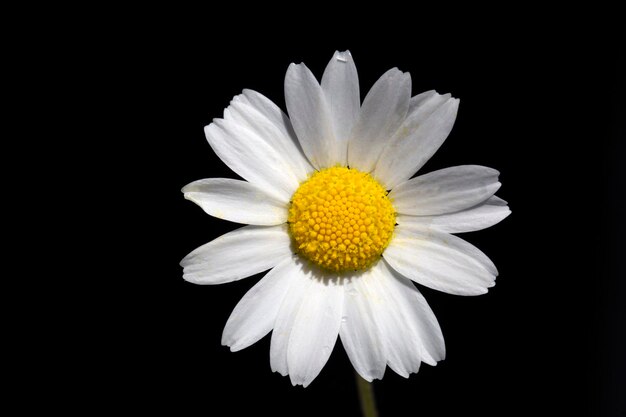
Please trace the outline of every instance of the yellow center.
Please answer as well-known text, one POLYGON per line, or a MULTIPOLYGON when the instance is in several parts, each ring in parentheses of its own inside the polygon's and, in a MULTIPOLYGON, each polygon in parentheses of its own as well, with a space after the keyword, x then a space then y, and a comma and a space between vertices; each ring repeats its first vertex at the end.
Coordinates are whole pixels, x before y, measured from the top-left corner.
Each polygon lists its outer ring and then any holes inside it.
POLYGON ((332 167, 314 173, 297 189, 292 198, 288 219, 290 232, 296 248, 300 255, 322 268, 335 272, 340 272, 365 269, 378 260, 391 239, 395 224, 395 212, 384 188, 369 174, 345 167, 332 167))

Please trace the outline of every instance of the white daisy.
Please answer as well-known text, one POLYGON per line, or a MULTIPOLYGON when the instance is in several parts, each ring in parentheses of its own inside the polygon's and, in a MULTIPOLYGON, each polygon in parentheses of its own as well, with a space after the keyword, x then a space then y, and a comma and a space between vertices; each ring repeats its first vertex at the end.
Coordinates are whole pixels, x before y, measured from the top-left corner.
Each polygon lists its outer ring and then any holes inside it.
POLYGON ((433 366, 445 357, 444 341, 438 322, 421 293, 412 282, 459 296, 484 294, 495 283, 497 268, 478 248, 451 234, 483 229, 498 223, 510 213, 506 202, 493 195, 500 186, 497 170, 473 165, 452 167, 411 178, 441 146, 454 124, 460 100, 430 91, 411 97, 411 76, 395 68, 386 72, 370 90, 361 105, 357 72, 350 52, 336 52, 326 68, 320 84, 305 64, 290 64, 285 79, 286 114, 268 98, 249 89, 234 98, 222 118, 205 127, 206 138, 217 155, 246 181, 218 178, 200 180, 183 187, 183 195, 214 217, 248 225, 226 234, 194 250, 182 261, 185 281, 200 284, 221 284, 270 270, 238 303, 226 324, 221 342, 235 352, 251 345, 271 332, 270 362, 272 370, 290 376, 292 383, 307 386, 321 372, 339 336, 356 371, 366 380, 381 379, 387 365, 402 377, 418 371, 421 361, 433 366))

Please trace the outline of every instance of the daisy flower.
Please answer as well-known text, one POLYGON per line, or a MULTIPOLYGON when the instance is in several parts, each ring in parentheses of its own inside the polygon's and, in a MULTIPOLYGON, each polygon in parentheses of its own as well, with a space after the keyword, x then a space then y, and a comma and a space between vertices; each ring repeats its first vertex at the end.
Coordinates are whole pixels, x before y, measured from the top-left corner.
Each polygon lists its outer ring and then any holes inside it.
POLYGON ((239 301, 226 324, 221 341, 233 351, 244 349, 271 332, 270 368, 306 387, 323 369, 339 337, 356 372, 367 381, 382 378, 387 366, 404 378, 418 371, 422 361, 433 366, 445 357, 444 339, 436 318, 415 283, 454 295, 483 295, 495 282, 497 268, 482 251, 451 233, 471 232, 495 225, 510 213, 506 202, 494 195, 500 186, 496 169, 473 165, 451 167, 412 178, 444 142, 455 121, 460 100, 431 90, 411 98, 411 76, 394 68, 381 75, 361 104, 357 71, 350 52, 336 52, 326 68, 320 84, 305 64, 289 65, 284 84, 287 114, 261 93, 247 90, 234 98, 222 117, 205 127, 206 139, 219 158, 244 180, 213 178, 196 181, 183 188, 184 197, 198 204, 208 215, 245 225, 194 250, 181 261, 185 280, 198 284, 220 284, 241 279, 269 270, 239 301))

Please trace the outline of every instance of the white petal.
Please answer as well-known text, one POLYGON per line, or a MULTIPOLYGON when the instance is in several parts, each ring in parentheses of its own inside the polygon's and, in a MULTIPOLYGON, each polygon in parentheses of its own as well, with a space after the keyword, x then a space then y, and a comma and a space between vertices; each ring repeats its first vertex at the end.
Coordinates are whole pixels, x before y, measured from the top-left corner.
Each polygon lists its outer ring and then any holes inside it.
POLYGON ((418 339, 422 348, 420 355, 423 361, 434 367, 437 361, 445 359, 445 345, 442 332, 436 317, 423 296, 411 281, 398 273, 390 267, 383 260, 383 270, 387 276, 389 286, 395 293, 395 299, 399 309, 403 312, 406 326, 411 330, 406 333, 413 335, 418 339))
POLYGON ((494 196, 483 203, 466 210, 461 211, 454 213, 440 215, 422 216, 398 215, 396 218, 396 222, 408 228, 417 227, 429 227, 443 232, 452 233, 459 233, 477 231, 490 227, 498 223, 508 216, 511 212, 504 201, 494 196))
POLYGON ((388 189, 392 189, 397 185, 409 179, 424 165, 443 143, 452 129, 457 115, 459 100, 451 98, 449 94, 440 95, 430 91, 417 96, 412 99, 409 113, 405 121, 385 147, 377 163, 374 174, 388 189))
POLYGON ((338 336, 343 309, 343 286, 336 280, 315 278, 300 306, 291 331, 288 348, 288 368, 292 384, 307 386, 316 378, 326 363, 332 352, 338 336))
POLYGON ((219 284, 238 280, 268 270, 292 254, 290 246, 291 241, 285 225, 264 227, 260 226, 246 226, 225 234, 194 250, 181 261, 181 265, 184 269, 183 279, 198 284, 219 284))
POLYGON ((290 287, 281 304, 278 312, 272 333, 270 349, 270 365, 273 372, 278 372, 285 377, 289 373, 288 362, 288 349, 290 336, 294 325, 297 314, 303 301, 308 295, 309 288, 313 285, 313 280, 310 269, 305 269, 301 261, 294 255, 293 260, 294 267, 291 272, 291 280, 290 287))
POLYGON ((488 201, 490 204, 498 206, 504 206, 508 205, 507 201, 506 201, 499 197, 494 195, 488 201))
POLYGON ((269 272, 253 287, 243 297, 232 312, 225 326, 222 337, 222 345, 230 346, 232 352, 243 349, 257 342, 272 330, 281 304, 290 286, 293 270, 297 267, 292 258, 286 258, 269 272))
POLYGON ((370 382, 374 379, 382 379, 385 371, 386 363, 381 333, 376 322, 376 309, 371 304, 377 295, 372 293, 365 283, 374 267, 359 277, 351 278, 344 283, 344 309, 340 332, 341 341, 354 368, 361 377, 370 382))
POLYGON ((242 94, 235 97, 230 107, 233 111, 233 116, 243 123, 277 149, 282 157, 288 162, 299 181, 304 181, 313 170, 301 148, 289 119, 281 109, 269 99, 259 93, 252 90, 244 90, 242 94))
POLYGON ((326 99, 321 87, 309 69, 303 64, 290 64, 285 79, 285 97, 287 109, 295 132, 306 155, 314 167, 319 169, 332 166, 338 162, 338 146, 335 141, 330 113, 326 99))
POLYGON ((347 161, 347 149, 352 129, 359 115, 360 105, 360 101, 359 84, 357 70, 352 57, 349 51, 342 52, 336 51, 326 68, 322 78, 321 85, 329 107, 335 138, 338 144, 338 162, 342 165, 346 165, 347 161))
POLYGON ((421 342, 413 331, 413 327, 407 325, 408 314, 404 311, 404 305, 400 303, 391 282, 393 278, 386 268, 383 262, 379 262, 372 270, 372 274, 363 277, 363 284, 367 289, 368 296, 367 300, 373 313, 380 336, 386 362, 393 371, 408 379, 409 374, 418 372, 421 361, 420 355, 422 350, 421 342))
POLYGON ((348 147, 348 162, 350 166, 366 172, 372 172, 383 148, 392 137, 395 132, 401 125, 407 114, 411 91, 411 81, 410 74, 402 72, 395 68, 386 72, 372 87, 365 98, 348 147))
POLYGON ((389 197, 393 202, 395 208, 399 214, 418 215, 436 215, 455 212, 473 207, 491 197, 501 185, 498 181, 499 172, 495 169, 474 165, 466 165, 448 168, 432 172, 409 180, 399 185, 390 192, 389 197))
POLYGON ((404 276, 418 283, 434 289, 453 294, 462 295, 476 295, 486 293, 488 289, 494 285, 497 274, 497 269, 487 256, 474 246, 456 236, 430 229, 419 230, 414 228, 408 229, 398 224, 392 241, 383 254, 384 259, 388 262, 391 267, 404 276))
POLYGON ((259 187, 247 182, 233 179, 213 178, 199 180, 189 184, 182 189, 185 198, 196 203, 208 214, 218 218, 238 223, 258 225, 278 225, 286 222, 288 211, 287 205, 289 201, 282 201, 275 197, 266 193, 259 187))
POLYGON ((409 102, 409 108, 407 116, 407 120, 415 112, 419 110, 422 105, 433 97, 439 94, 434 90, 430 90, 425 92, 424 92, 412 97, 409 102))
POLYGON ((208 141, 215 153, 236 173, 251 183, 257 185, 267 192, 288 201, 299 185, 299 182, 291 167, 284 159, 276 149, 248 128, 232 120, 215 119, 213 123, 205 127, 205 133, 208 141))

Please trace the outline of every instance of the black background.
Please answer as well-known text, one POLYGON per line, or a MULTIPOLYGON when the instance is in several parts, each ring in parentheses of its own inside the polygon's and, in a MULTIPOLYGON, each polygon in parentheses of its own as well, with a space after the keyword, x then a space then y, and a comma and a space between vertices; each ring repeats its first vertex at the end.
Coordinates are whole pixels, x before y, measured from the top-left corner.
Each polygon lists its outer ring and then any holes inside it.
POLYGON ((112 268, 109 276, 85 302, 97 311, 80 345, 70 350, 69 361, 78 363, 76 396, 86 400, 90 409, 128 410, 183 415, 359 415, 353 370, 339 342, 320 376, 308 388, 292 387, 289 379, 270 372, 269 337, 237 354, 220 345, 222 328, 237 302, 260 276, 221 286, 197 286, 183 281, 179 261, 190 251, 239 225, 208 217, 201 209, 183 198, 180 189, 193 180, 212 177, 236 177, 212 152, 204 137, 203 127, 221 114, 233 96, 245 88, 257 90, 284 108, 283 79, 289 62, 305 62, 319 79, 334 50, 351 50, 358 68, 362 98, 381 73, 394 66, 412 74, 413 95, 432 89, 461 98, 458 118, 449 138, 421 173, 459 164, 479 164, 499 169, 503 186, 497 194, 509 202, 513 215, 491 229, 462 235, 492 258, 500 272, 496 286, 481 297, 457 297, 420 287, 439 320, 446 341, 447 359, 434 367, 424 366, 406 381, 388 369, 383 380, 374 383, 380 415, 508 415, 512 413, 625 416, 624 268, 617 264, 623 255, 624 133, 624 32, 599 19, 600 29, 540 19, 487 20, 459 28, 439 16, 420 18, 440 22, 426 26, 419 23, 378 26, 363 21, 348 30, 342 17, 329 17, 312 26, 293 23, 237 21, 232 15, 215 13, 186 19, 162 10, 158 17, 138 15, 118 26, 107 26, 95 46, 106 51, 106 59, 95 60, 100 74, 92 79, 105 98, 116 102, 105 114, 112 154, 106 165, 112 180, 107 202, 112 228, 101 233, 115 235, 117 243, 101 262, 112 268))

